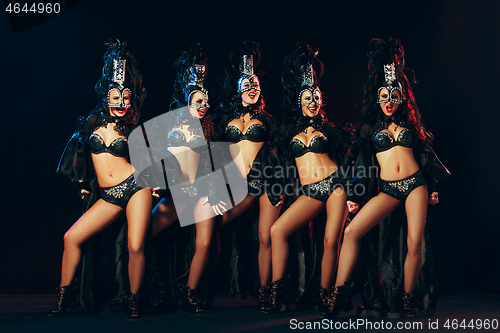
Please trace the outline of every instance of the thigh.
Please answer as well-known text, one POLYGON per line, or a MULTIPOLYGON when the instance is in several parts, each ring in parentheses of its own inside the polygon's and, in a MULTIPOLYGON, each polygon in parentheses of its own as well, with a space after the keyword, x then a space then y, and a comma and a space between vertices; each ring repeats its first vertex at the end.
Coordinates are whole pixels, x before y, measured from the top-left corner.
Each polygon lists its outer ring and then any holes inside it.
POLYGON ((280 217, 273 226, 274 231, 285 236, 287 238, 294 232, 311 220, 324 209, 325 205, 323 202, 304 195, 301 195, 280 217))
POLYGON ((405 205, 408 223, 408 238, 414 240, 418 241, 422 239, 425 226, 426 217, 427 213, 428 197, 428 193, 427 186, 425 185, 417 188, 412 191, 408 196, 405 205))
POLYGON ((96 234, 104 229, 114 221, 120 215, 123 210, 121 207, 107 202, 102 199, 100 199, 76 221, 65 235, 77 243, 81 244, 96 234))
POLYGON ((346 232, 359 238, 363 236, 371 229, 389 215, 401 202, 398 200, 384 193, 379 193, 378 195, 369 200, 357 214, 353 220, 346 229, 346 232))
POLYGON ((197 223, 214 218, 215 214, 212 207, 208 202, 205 202, 206 201, 206 196, 202 196, 194 205, 193 210, 193 214, 194 222, 197 223))
POLYGON ((167 227, 177 220, 178 217, 176 208, 174 204, 172 199, 170 199, 162 198, 154 208, 152 213, 154 217, 161 215, 162 218, 164 218, 168 219, 168 223, 165 224, 165 227, 167 227))
POLYGON ((334 239, 339 239, 345 217, 345 212, 347 208, 346 201, 347 203, 347 195, 342 188, 337 188, 330 196, 326 204, 327 220, 325 231, 325 239, 328 235, 334 239))
POLYGON ((151 191, 148 187, 135 193, 128 202, 126 209, 128 228, 128 235, 129 243, 133 244, 137 246, 144 243, 146 233, 148 228, 151 215, 152 201, 151 191))
POLYGON ((279 217, 281 210, 282 206, 277 207, 272 205, 268 198, 267 194, 262 194, 259 199, 259 227, 258 225, 259 230, 259 234, 269 234, 271 226, 274 224, 279 217))
POLYGON ((196 243, 199 244, 209 244, 212 238, 214 229, 215 227, 215 217, 214 217, 195 223, 196 231, 196 243))
POLYGON ((226 224, 238 216, 249 208, 253 203, 257 197, 253 195, 249 194, 248 194, 246 198, 241 202, 226 212, 224 212, 222 220, 222 225, 226 224))

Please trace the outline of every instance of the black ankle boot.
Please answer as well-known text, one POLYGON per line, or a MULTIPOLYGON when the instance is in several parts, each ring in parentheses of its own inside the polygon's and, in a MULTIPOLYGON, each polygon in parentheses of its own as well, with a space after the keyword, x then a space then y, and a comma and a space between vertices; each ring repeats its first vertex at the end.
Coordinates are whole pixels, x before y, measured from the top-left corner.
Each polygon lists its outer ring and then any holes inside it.
POLYGON ((140 309, 139 298, 139 294, 137 293, 131 293, 128 299, 128 309, 127 313, 129 318, 134 319, 141 318, 142 315, 140 309))
POLYGON ((265 312, 269 305, 270 292, 271 288, 270 285, 264 285, 260 284, 260 287, 258 293, 258 307, 260 311, 265 312))
POLYGON ((50 317, 56 317, 65 316, 68 308, 73 309, 79 307, 77 302, 74 288, 70 285, 68 286, 62 286, 58 288, 58 297, 57 301, 56 308, 50 311, 48 315, 50 317))
POLYGON ((285 279, 281 279, 271 283, 270 291, 269 304, 265 311, 270 314, 275 313, 282 311, 283 304, 285 300, 286 292, 286 284, 285 279))
POLYGON ((328 315, 327 313, 328 318, 335 318, 339 315, 341 311, 347 312, 353 309, 351 301, 354 291, 354 282, 346 282, 344 286, 334 287, 332 291, 330 303, 328 310, 328 315))
POLYGON ((197 303, 195 295, 196 295, 196 290, 191 289, 191 288, 186 286, 184 292, 182 306, 182 310, 194 313, 202 313, 203 309, 197 303))
POLYGON ((416 313, 414 306, 414 295, 415 294, 411 293, 404 292, 403 297, 403 305, 402 316, 404 317, 408 317, 410 318, 415 317, 416 313))
POLYGON ((322 318, 329 313, 328 312, 328 311, 331 300, 331 294, 333 293, 333 289, 331 288, 325 289, 321 287, 320 286, 319 295, 318 309, 322 318))

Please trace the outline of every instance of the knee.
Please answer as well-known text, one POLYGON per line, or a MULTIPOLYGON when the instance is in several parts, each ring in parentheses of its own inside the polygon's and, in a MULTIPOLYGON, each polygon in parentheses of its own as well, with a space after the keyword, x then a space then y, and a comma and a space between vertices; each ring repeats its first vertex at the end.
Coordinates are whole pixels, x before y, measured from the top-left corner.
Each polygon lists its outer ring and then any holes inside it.
POLYGON ((142 256, 144 253, 144 242, 133 241, 129 241, 128 244, 129 257, 130 256, 135 256, 133 257, 142 256))
POLYGON ((278 241, 281 240, 286 239, 282 230, 275 224, 271 227, 270 233, 270 237, 272 242, 278 241))
POLYGON ((357 233, 355 229, 351 228, 350 224, 345 230, 344 233, 344 242, 359 242, 359 241, 361 238, 361 236, 357 233))
POLYGON ((196 252, 199 253, 207 253, 210 251, 211 243, 211 238, 205 238, 201 239, 196 239, 196 252))
POLYGON ((78 240, 75 234, 69 230, 65 233, 63 238, 64 242, 64 246, 65 248, 70 247, 79 247, 80 245, 78 240))
POLYGON ((419 238, 414 238, 408 237, 407 240, 408 255, 416 256, 421 255, 422 249, 422 238, 418 237, 419 238))
POLYGON ((325 236, 324 241, 324 248, 326 252, 326 250, 335 252, 338 251, 339 242, 338 239, 337 239, 333 237, 329 237, 325 236))
POLYGON ((262 247, 266 247, 266 248, 271 246, 271 235, 269 231, 265 231, 267 232, 259 232, 259 238, 260 246, 262 247))

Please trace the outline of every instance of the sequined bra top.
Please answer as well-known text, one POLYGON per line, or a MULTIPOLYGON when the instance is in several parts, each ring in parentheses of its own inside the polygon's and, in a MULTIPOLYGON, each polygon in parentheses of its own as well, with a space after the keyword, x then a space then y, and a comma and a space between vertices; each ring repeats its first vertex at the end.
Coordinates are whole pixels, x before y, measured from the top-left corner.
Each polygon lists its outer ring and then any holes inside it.
POLYGON ((107 146, 101 136, 96 133, 92 133, 89 138, 89 145, 92 153, 96 154, 105 153, 109 153, 117 157, 126 157, 128 154, 128 139, 121 137, 119 137, 113 140, 109 146, 107 146))
POLYGON ((254 142, 264 142, 266 138, 266 127, 262 124, 251 124, 244 135, 239 128, 233 125, 226 126, 226 136, 229 141, 235 143, 245 140, 248 140, 254 142))
POLYGON ((172 129, 168 135, 168 141, 170 147, 175 147, 186 146, 195 152, 200 154, 202 149, 206 147, 206 142, 203 136, 197 135, 193 135, 190 140, 191 141, 186 141, 186 138, 183 132, 177 129, 172 129))
POLYGON ((300 140, 296 138, 292 139, 290 143, 291 149, 294 156, 296 158, 300 157, 309 152, 312 152, 318 154, 328 153, 328 139, 322 133, 313 137, 310 141, 309 146, 307 146, 300 140))
POLYGON ((377 153, 385 151, 390 149, 396 146, 402 146, 408 148, 412 148, 413 139, 412 132, 408 129, 403 129, 397 136, 396 141, 390 133, 383 131, 378 132, 373 138, 375 148, 377 153))

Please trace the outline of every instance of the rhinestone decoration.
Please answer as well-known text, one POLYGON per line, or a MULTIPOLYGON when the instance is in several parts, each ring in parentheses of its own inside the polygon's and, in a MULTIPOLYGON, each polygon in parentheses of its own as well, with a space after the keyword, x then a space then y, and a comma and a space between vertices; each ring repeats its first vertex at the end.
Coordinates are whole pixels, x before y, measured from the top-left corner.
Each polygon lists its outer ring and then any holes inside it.
POLYGON ((125 70, 126 60, 116 60, 115 58, 114 63, 114 72, 113 81, 122 85, 125 80, 125 70))
POLYGON ((253 55, 245 55, 242 57, 243 61, 240 67, 240 71, 241 75, 240 79, 238 81, 238 93, 241 94, 252 89, 256 90, 257 91, 261 91, 260 86, 254 86, 254 78, 258 78, 257 77, 254 73, 253 59, 253 55), (251 85, 247 88, 241 89, 241 85, 244 79, 248 79, 251 85))
POLYGON ((306 106, 315 102, 318 106, 322 106, 322 95, 321 91, 318 86, 313 90, 310 88, 306 88, 301 91, 298 96, 298 103, 299 107, 301 107, 306 106), (305 91, 309 91, 310 92, 312 97, 311 100, 303 102, 302 104, 301 100, 301 96, 305 91), (319 92, 319 96, 316 96, 316 92, 319 92))
POLYGON ((387 184, 392 188, 397 188, 399 192, 406 193, 411 186, 415 184, 416 184, 417 180, 416 177, 411 177, 411 178, 398 181, 388 181, 387 184))
POLYGON ((195 65, 189 68, 188 71, 188 75, 189 77, 188 81, 188 85, 194 85, 198 86, 203 87, 205 76, 206 69, 205 65, 201 65, 195 64, 195 65))
POLYGON ((127 182, 124 182, 120 184, 115 186, 108 189, 104 189, 104 192, 108 195, 118 199, 119 198, 123 198, 124 196, 124 192, 132 185, 127 182))
POLYGON ((198 90, 193 90, 188 96, 187 100, 188 104, 191 100, 191 97, 194 93, 199 92, 203 94, 205 98, 205 100, 203 104, 199 104, 193 103, 188 105, 188 107, 193 108, 201 108, 205 107, 209 108, 210 107, 208 103, 208 91, 202 86, 198 86, 201 88, 198 90))
POLYGON ((327 178, 322 180, 317 183, 311 184, 309 187, 309 189, 313 189, 317 194, 318 192, 322 194, 330 193, 330 189, 331 179, 330 177, 327 178))
POLYGON ((254 180, 250 182, 249 181, 248 185, 253 188, 256 189, 261 189, 263 186, 263 181, 261 180, 254 180))
POLYGON ((395 67, 393 62, 392 64, 384 65, 385 81, 388 85, 392 85, 393 82, 396 81, 395 71, 395 67))
POLYGON ((241 74, 246 74, 252 76, 253 76, 254 72, 253 61, 253 55, 244 55, 243 58, 243 62, 242 67, 240 70, 241 74))
POLYGON ((197 196, 198 194, 198 189, 193 185, 185 187, 181 187, 181 190, 191 198, 193 198, 197 196))
MULTIPOLYGON (((113 88, 109 90, 108 95, 108 105, 109 107, 120 108, 130 108, 131 106, 131 104, 124 104, 123 102, 124 92, 127 91, 129 92, 132 97, 132 93, 130 89, 128 88, 122 89, 120 92, 120 90, 116 88, 113 88), (118 104, 113 104, 109 103, 109 93, 112 91, 117 91, 120 95, 120 103, 118 104)), ((120 87, 123 88, 123 86, 120 87)))
POLYGON ((304 70, 304 65, 301 66, 302 76, 302 86, 307 86, 312 87, 314 84, 314 72, 312 66, 312 64, 308 64, 306 68, 304 70))
POLYGON ((383 99, 378 99, 377 103, 386 103, 391 102, 395 104, 401 104, 403 100, 399 99, 394 99, 392 98, 392 94, 394 90, 398 90, 400 94, 401 95, 402 95, 402 91, 400 86, 398 82, 399 87, 394 87, 390 86, 386 87, 383 86, 379 88, 377 92, 377 96, 381 96, 380 95, 381 90, 385 88, 389 90, 389 98, 383 99))

